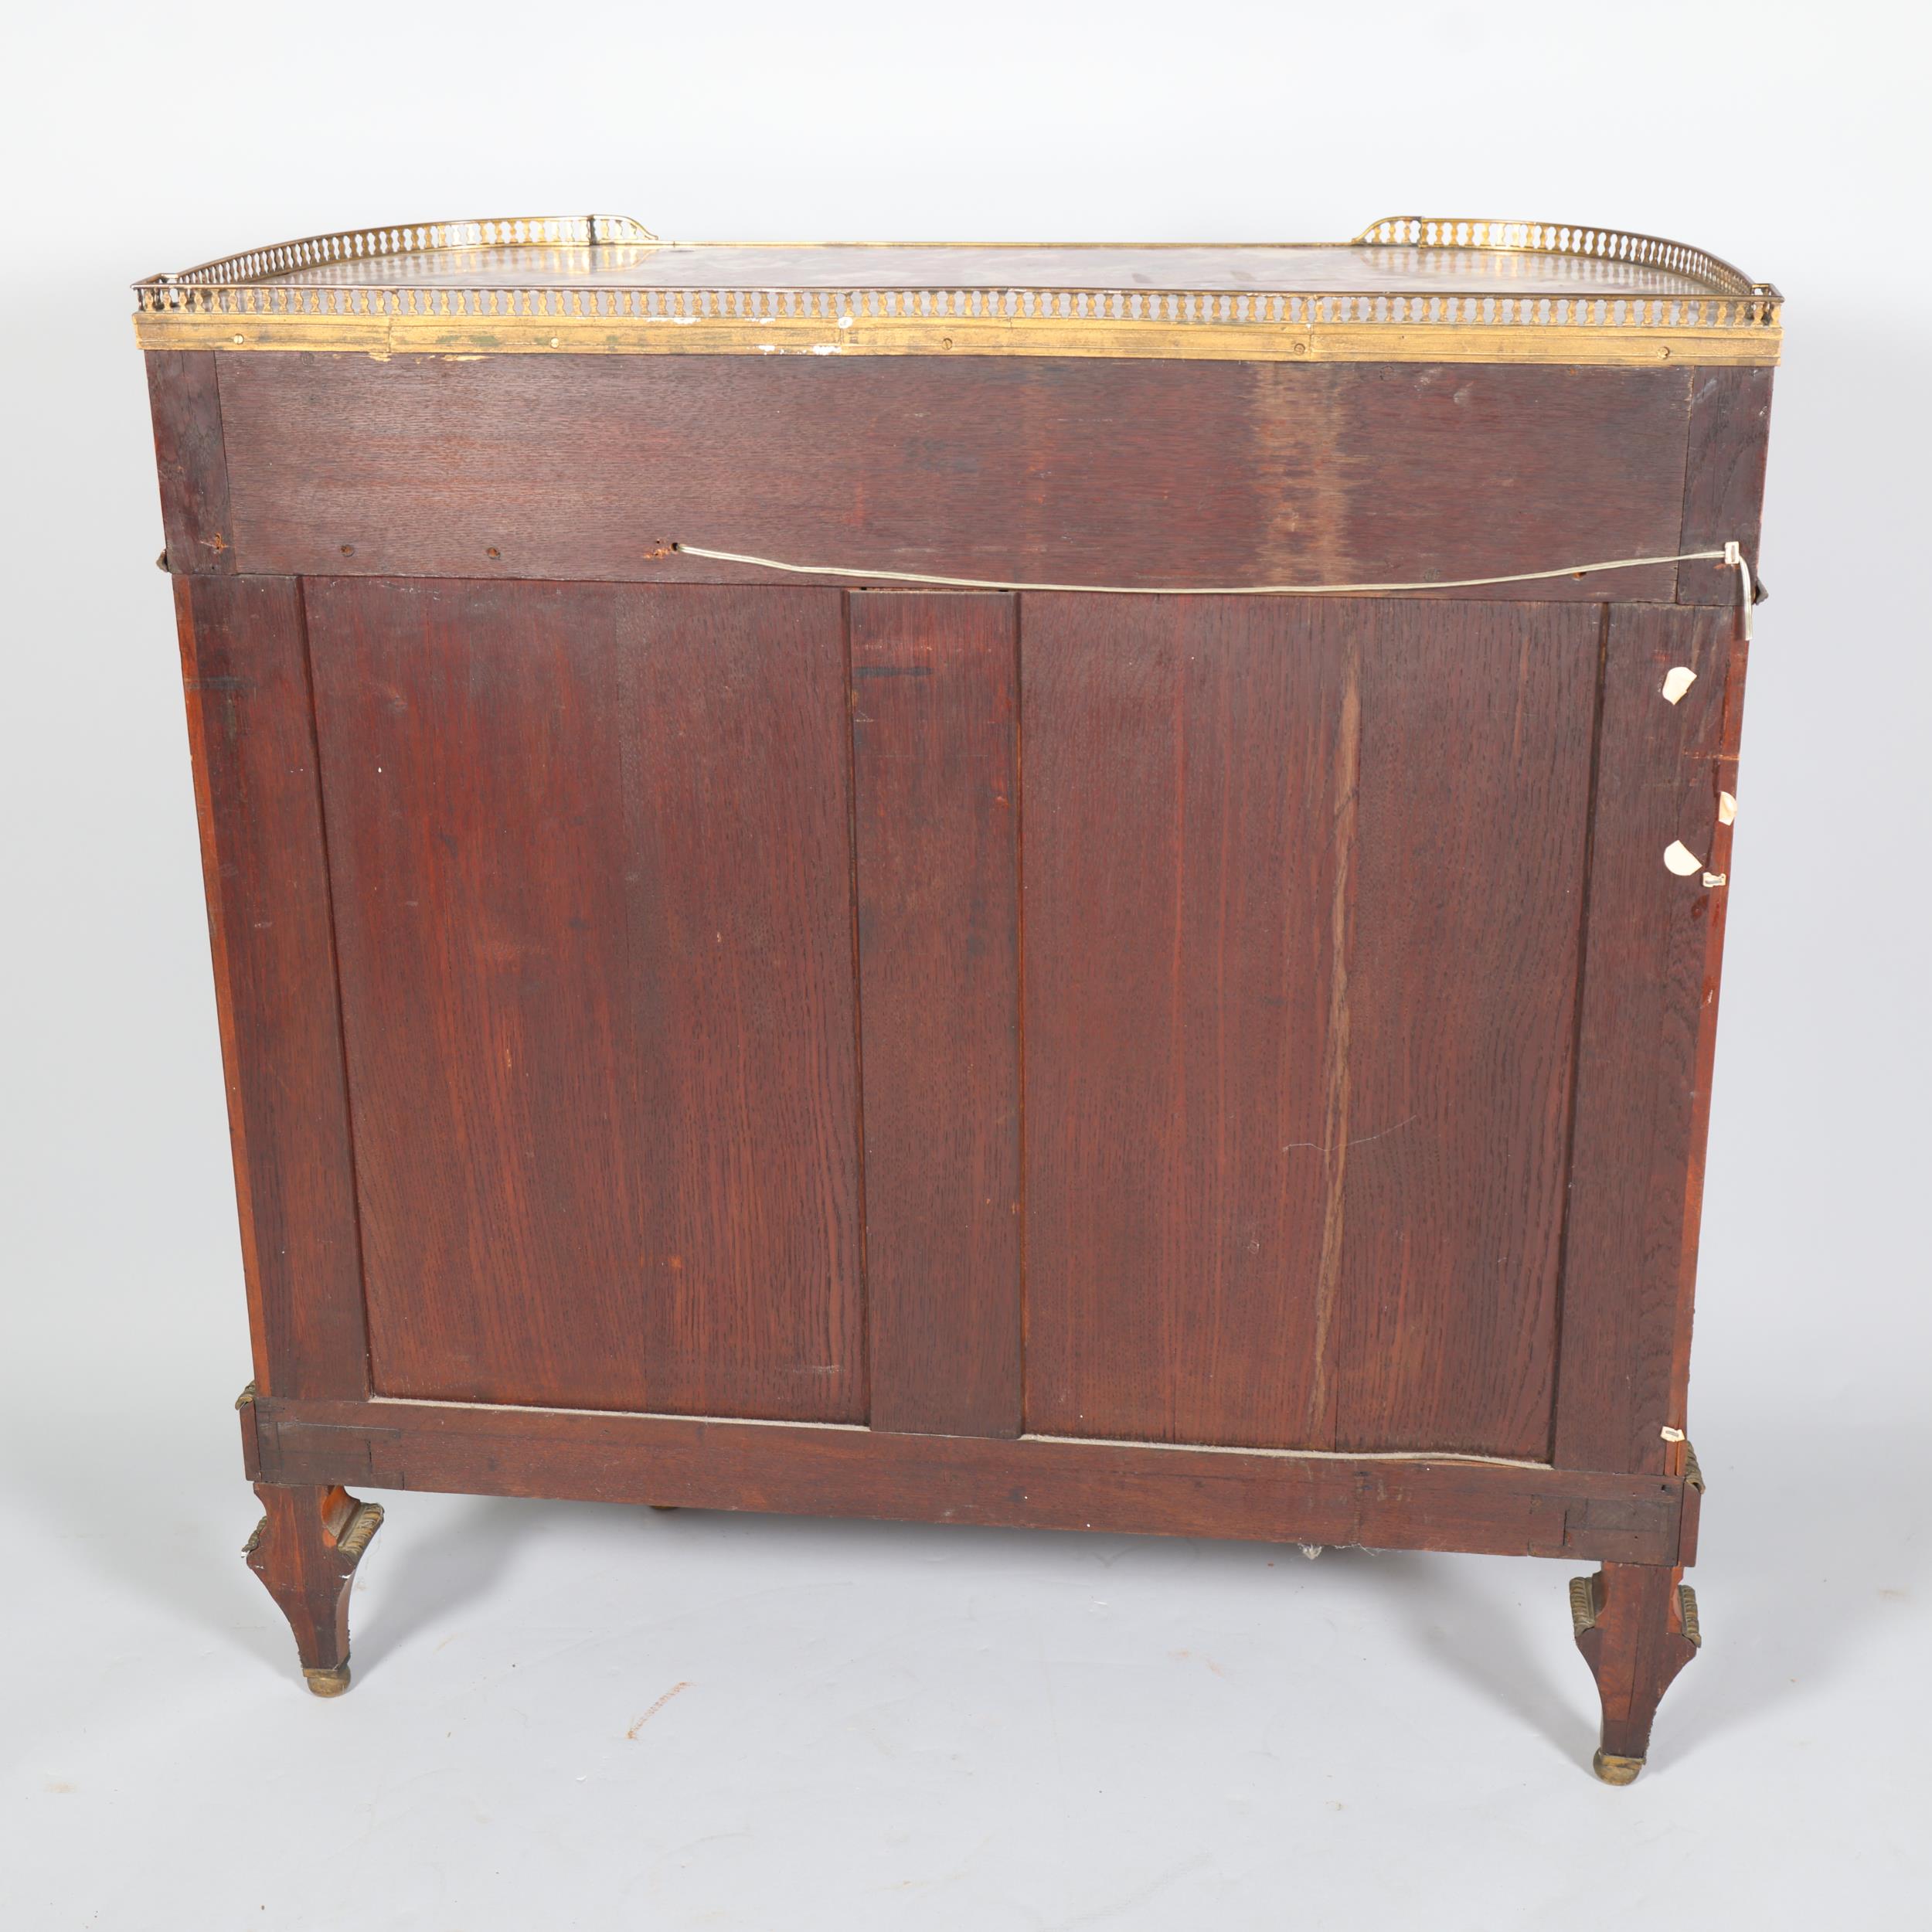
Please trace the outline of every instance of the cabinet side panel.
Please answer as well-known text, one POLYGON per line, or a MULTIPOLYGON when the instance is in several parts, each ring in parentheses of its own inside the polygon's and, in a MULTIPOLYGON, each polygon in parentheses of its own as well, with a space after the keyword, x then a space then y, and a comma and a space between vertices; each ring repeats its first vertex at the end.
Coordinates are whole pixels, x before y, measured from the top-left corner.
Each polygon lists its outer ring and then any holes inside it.
MULTIPOLYGON (((1682 526, 1678 548, 1683 552, 1713 548, 1736 539, 1754 571, 1757 560, 1774 372, 1770 367, 1693 370, 1682 526)), ((1723 606, 1733 604, 1738 594, 1736 573, 1719 563, 1685 563, 1679 566, 1678 603, 1723 606)), ((1627 601, 1622 586, 1614 593, 1627 601)))
POLYGON ((1028 1427, 1038 1432, 1280 1447, 1441 1448, 1534 1457, 1547 1451, 1554 1367, 1555 1291, 1600 621, 1595 612, 1549 606, 1447 606, 1413 601, 1135 602, 1028 597, 1022 600, 1028 1427))
POLYGON ((1022 1427, 1015 600, 1007 595, 859 593, 850 600, 871 1417, 873 1427, 894 1431, 1014 1437, 1022 1427))
POLYGON ((299 584, 290 579, 177 577, 175 594, 258 1385, 265 1394, 359 1397, 369 1387, 349 1129, 324 841, 299 584))
POLYGON ((308 586, 324 777, 337 898, 376 1386, 383 1393, 513 1403, 822 1420, 859 1420, 865 1403, 859 1264, 846 690, 840 597, 832 591, 333 580, 308 586))
POLYGON ((1579 1040, 1577 1107, 1563 1274, 1554 1454, 1561 1468, 1675 1474, 1682 1453, 1660 1430, 1684 1428, 1683 1395, 1731 835, 1720 795, 1734 793, 1746 655, 1733 610, 1613 607, 1608 635, 1579 1040), (1672 668, 1694 672, 1696 679, 1673 704, 1663 693, 1672 668))
POLYGON ((164 526, 165 554, 168 567, 175 574, 232 575, 237 568, 230 516, 229 484, 214 352, 150 351, 145 355, 164 526))

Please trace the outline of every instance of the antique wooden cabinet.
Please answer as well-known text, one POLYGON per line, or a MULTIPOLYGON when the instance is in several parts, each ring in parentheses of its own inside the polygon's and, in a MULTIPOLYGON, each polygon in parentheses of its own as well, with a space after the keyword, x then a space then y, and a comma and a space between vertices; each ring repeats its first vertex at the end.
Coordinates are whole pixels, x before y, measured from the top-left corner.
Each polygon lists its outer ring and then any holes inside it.
POLYGON ((1699 1197, 1778 297, 1696 249, 1597 228, 1402 217, 1341 247, 692 247, 597 216, 427 224, 321 237, 155 277, 138 287, 192 740, 255 1353, 243 1445, 266 1513, 249 1558, 291 1621, 311 1689, 345 1688, 347 1580, 381 1515, 350 1486, 1561 1556, 1595 1565, 1571 1606, 1604 1701, 1603 1776, 1634 1777, 1659 1695, 1699 1639, 1688 1590, 1701 1481, 1683 1430, 1699 1197))

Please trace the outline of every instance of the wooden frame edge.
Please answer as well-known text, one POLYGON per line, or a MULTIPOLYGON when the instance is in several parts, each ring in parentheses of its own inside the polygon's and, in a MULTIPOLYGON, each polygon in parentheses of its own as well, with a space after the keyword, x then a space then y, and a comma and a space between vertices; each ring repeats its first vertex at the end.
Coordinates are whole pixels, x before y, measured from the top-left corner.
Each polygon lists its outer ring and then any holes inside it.
POLYGON ((262 1479, 281 1484, 359 1484, 381 1488, 904 1521, 1669 1563, 1682 1546, 1685 1485, 1682 1477, 1558 1471, 1539 1464, 1420 1457, 1351 1457, 1024 1437, 1017 1439, 892 1434, 849 1424, 772 1423, 378 1399, 362 1402, 292 1401, 258 1396, 252 1406, 262 1479))

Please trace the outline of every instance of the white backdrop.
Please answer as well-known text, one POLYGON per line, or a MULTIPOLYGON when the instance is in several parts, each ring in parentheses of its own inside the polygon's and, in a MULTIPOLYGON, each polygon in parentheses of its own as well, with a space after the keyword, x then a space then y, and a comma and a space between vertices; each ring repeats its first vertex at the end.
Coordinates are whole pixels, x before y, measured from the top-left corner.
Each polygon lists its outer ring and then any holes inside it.
POLYGON ((1919 1921, 1926 1883, 1927 1400, 1926 902, 1927 160, 1923 15, 1900 5, 1284 6, 500 7, 37 8, 6 27, 4 501, 4 1196, 5 1638, 0 1800, 7 1924, 30 1928, 961 1927, 1433 1925, 1447 1932, 1668 1917, 1708 1928, 1919 1921), (1711 1484, 1699 1583, 1707 1645, 1664 1703, 1651 1771, 1628 1792, 1590 1779, 1594 1702, 1554 1565, 1019 1536, 397 1496, 358 1584, 355 1692, 335 1706, 302 1695, 286 1629, 236 1554, 253 1516, 227 1408, 249 1361, 181 702, 129 281, 238 247, 373 221, 588 209, 631 213, 671 236, 1332 240, 1396 211, 1554 217, 1680 236, 1780 284, 1787 297, 1736 841, 1690 1423, 1711 1484))

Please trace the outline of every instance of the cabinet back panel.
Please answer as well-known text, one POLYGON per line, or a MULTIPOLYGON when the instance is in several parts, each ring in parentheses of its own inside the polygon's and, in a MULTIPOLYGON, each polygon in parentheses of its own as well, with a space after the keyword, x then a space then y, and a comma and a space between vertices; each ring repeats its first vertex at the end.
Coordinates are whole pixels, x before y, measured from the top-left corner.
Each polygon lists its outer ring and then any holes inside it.
POLYGON ((1026 1424, 1036 1433, 1265 1447, 1456 1449, 1534 1458, 1547 1454, 1601 611, 1570 606, 1375 601, 1227 601, 1023 598, 1026 1424))
MULTIPOLYGON (((687 577, 770 582, 768 572, 668 552, 672 539, 791 562, 1004 580, 1148 586, 1460 580, 1682 549, 1690 373, 1686 369, 1087 361, 1029 358, 600 356, 371 357, 241 352, 217 355, 236 554, 243 572, 672 581, 687 577)), ((1605 580, 1570 578, 1443 594, 1483 601, 1600 599, 1605 580)), ((1619 573, 1608 587, 1619 598, 1672 600, 1678 572, 1665 564, 1619 573)))
POLYGON ((804 587, 736 590, 333 579, 306 585, 375 1385, 379 1393, 447 1400, 825 1420, 864 1414, 844 631, 838 594, 804 587))

